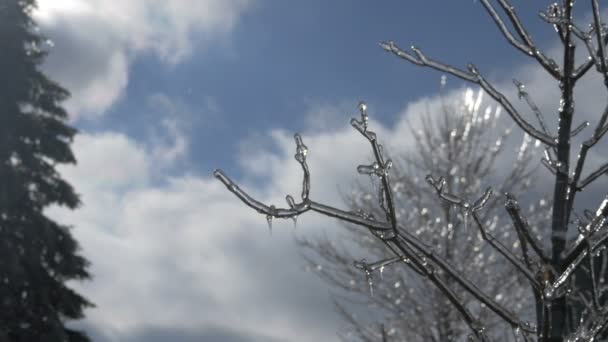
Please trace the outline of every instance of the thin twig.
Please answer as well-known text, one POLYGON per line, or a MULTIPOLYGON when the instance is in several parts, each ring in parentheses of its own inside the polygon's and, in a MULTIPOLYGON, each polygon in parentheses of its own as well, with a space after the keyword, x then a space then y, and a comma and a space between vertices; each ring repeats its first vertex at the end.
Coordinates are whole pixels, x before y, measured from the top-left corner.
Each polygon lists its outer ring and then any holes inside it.
POLYGON ((558 65, 552 60, 546 57, 535 45, 530 35, 525 29, 514 10, 513 6, 507 0, 499 0, 499 3, 507 15, 507 16, 515 28, 518 34, 524 42, 523 43, 517 40, 511 33, 492 5, 488 0, 481 0, 481 2, 509 43, 527 55, 535 58, 546 71, 556 79, 561 79, 561 72, 558 65))
POLYGON ((549 263, 549 258, 545 253, 540 246, 540 244, 533 235, 527 221, 523 216, 521 212, 521 209, 518 204, 514 197, 510 194, 506 194, 507 200, 505 204, 506 211, 507 211, 517 231, 521 233, 525 239, 530 245, 540 259, 545 263, 549 263))

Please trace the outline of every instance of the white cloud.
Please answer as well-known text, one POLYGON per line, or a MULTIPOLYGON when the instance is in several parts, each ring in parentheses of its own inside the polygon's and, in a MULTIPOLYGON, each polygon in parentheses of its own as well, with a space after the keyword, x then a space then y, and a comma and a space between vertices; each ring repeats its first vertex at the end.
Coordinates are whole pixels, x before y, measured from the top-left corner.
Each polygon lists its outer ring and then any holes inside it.
POLYGON ((93 118, 101 116, 113 104, 120 99, 128 83, 130 61, 144 54, 155 53, 164 63, 173 64, 181 62, 191 54, 195 48, 205 50, 213 44, 221 46, 223 41, 232 31, 242 13, 250 7, 251 0, 203 0, 199 1, 177 0, 168 1, 158 0, 99 0, 71 1, 41 0, 35 17, 46 35, 54 41, 55 48, 48 58, 45 67, 49 75, 71 90, 73 97, 65 104, 74 118, 85 117, 93 118))

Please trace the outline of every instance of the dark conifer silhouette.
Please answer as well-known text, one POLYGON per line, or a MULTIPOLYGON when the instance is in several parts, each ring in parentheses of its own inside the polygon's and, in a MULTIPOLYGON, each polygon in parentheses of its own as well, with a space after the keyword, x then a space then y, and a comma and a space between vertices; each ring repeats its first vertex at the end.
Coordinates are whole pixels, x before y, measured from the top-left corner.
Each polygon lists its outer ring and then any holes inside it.
POLYGON ((85 307, 91 305, 87 300, 65 285, 68 280, 88 278, 87 261, 78 254, 78 245, 72 236, 68 227, 54 221, 45 215, 44 209, 51 205, 59 205, 74 209, 79 205, 79 199, 74 190, 54 169, 57 164, 76 163, 70 145, 76 130, 67 124, 67 113, 60 105, 69 95, 68 91, 44 75, 39 68, 46 56, 47 41, 39 32, 31 16, 36 4, 34 0, 2 0, 0 8, 0 135, 0 338, 4 341, 89 341, 85 335, 65 326, 66 321, 81 318, 85 307))

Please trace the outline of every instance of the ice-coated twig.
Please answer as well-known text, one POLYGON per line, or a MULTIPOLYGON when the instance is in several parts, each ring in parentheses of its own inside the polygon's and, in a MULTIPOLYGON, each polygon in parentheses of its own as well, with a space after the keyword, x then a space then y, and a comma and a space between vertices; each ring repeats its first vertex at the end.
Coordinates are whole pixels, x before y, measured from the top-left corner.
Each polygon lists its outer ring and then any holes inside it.
POLYGON ((575 24, 570 25, 572 33, 578 38, 583 41, 588 51, 589 57, 593 62, 596 66, 599 71, 601 67, 597 55, 597 51, 593 43, 593 34, 594 28, 592 27, 590 31, 586 32, 581 29, 575 24))
MULTIPOLYGON (((463 316, 465 321, 478 339, 481 341, 488 341, 487 337, 484 332, 485 328, 471 313, 464 303, 452 289, 440 278, 435 270, 435 266, 426 259, 425 255, 433 254, 430 248, 426 246, 420 241, 414 238, 411 244, 398 235, 388 240, 382 240, 398 257, 383 260, 373 264, 369 264, 364 260, 359 262, 355 262, 355 266, 364 270, 370 291, 373 293, 373 287, 372 272, 378 269, 382 270, 387 264, 402 261, 407 263, 414 270, 431 281, 446 297, 463 316), (418 249, 417 253, 413 248, 418 249)), ((470 282, 463 278, 452 269, 445 269, 448 265, 446 261, 434 255, 431 258, 435 261, 439 261, 438 266, 448 273, 455 277, 459 277, 465 283, 469 285, 468 289, 474 289, 480 293, 473 296, 481 296, 488 301, 488 306, 500 310, 504 310, 505 314, 509 313, 486 296, 470 282)), ((402 232, 409 235, 406 231, 400 231, 402 232)))
POLYGON ((427 66, 440 71, 451 74, 460 78, 479 85, 495 100, 503 107, 519 127, 531 136, 541 141, 547 145, 552 147, 556 145, 554 138, 535 128, 522 117, 504 95, 496 90, 492 85, 483 78, 472 64, 468 64, 469 72, 464 71, 449 65, 435 61, 425 56, 419 49, 412 47, 412 49, 416 55, 415 56, 401 49, 393 41, 380 43, 383 49, 414 64, 421 66, 427 66))
POLYGON ((248 206, 260 213, 272 218, 293 218, 309 210, 324 214, 328 216, 340 219, 348 222, 367 227, 373 230, 384 231, 390 231, 394 228, 391 223, 373 220, 350 212, 345 211, 312 201, 309 197, 310 183, 310 177, 306 159, 308 151, 300 136, 296 133, 295 138, 297 147, 295 158, 302 166, 304 173, 302 200, 299 204, 289 194, 286 198, 289 208, 278 208, 273 205, 269 206, 253 198, 244 191, 219 169, 214 172, 214 176, 219 180, 235 195, 248 206))
POLYGON ((354 261, 354 266, 364 271, 366 280, 370 293, 371 297, 372 296, 374 295, 373 286, 373 281, 372 274, 373 270, 367 262, 365 258, 360 261, 354 261))
MULTIPOLYGON (((306 157, 308 153, 308 148, 303 142, 301 137, 299 134, 295 134, 294 139, 296 143, 297 148, 296 149, 296 153, 294 157, 301 165, 303 170, 303 182, 301 198, 304 201, 308 200, 310 189, 310 173, 306 161, 306 157)), ((288 201, 291 205, 292 202, 288 201)))
MULTIPOLYGON (((402 254, 399 249, 394 246, 395 244, 394 239, 388 240, 383 239, 382 241, 395 255, 397 256, 393 258, 397 261, 396 262, 400 261, 406 264, 414 271, 420 275, 425 277, 425 271, 417 265, 422 264, 423 263, 416 263, 411 259, 407 256, 402 254)), ((387 265, 382 265, 385 266, 387 265)))
POLYGON ((593 24, 594 30, 596 34, 598 45, 598 49, 599 69, 603 76, 605 85, 608 87, 608 70, 606 66, 606 62, 605 45, 602 43, 604 39, 603 34, 604 28, 601 22, 599 5, 597 0, 591 0, 592 5, 593 19, 593 24))
POLYGON ((600 205, 594 217, 586 226, 583 230, 586 234, 581 234, 574 244, 569 250, 565 251, 563 256, 564 264, 568 266, 550 286, 545 288, 545 297, 549 299, 554 298, 560 289, 565 285, 567 280, 571 277, 575 270, 579 267, 586 257, 593 257, 589 252, 595 250, 608 239, 608 230, 602 229, 606 224, 608 220, 608 195, 600 205))
POLYGON ((558 35, 563 45, 566 43, 564 29, 565 25, 567 28, 566 21, 564 19, 562 9, 558 3, 552 3, 547 8, 546 12, 539 12, 539 16, 548 23, 554 26, 554 28, 558 34, 558 35))
POLYGON ((520 260, 499 241, 484 229, 482 224, 476 212, 483 208, 483 207, 487 202, 492 192, 491 188, 486 189, 483 195, 471 205, 468 201, 455 195, 447 193, 445 190, 445 179, 441 176, 437 181, 429 174, 426 179, 429 184, 434 187, 440 198, 452 204, 462 208, 465 212, 465 214, 471 214, 478 228, 483 239, 491 245, 496 250, 501 254, 528 279, 533 286, 538 290, 540 290, 540 285, 537 281, 534 274, 523 264, 519 261, 520 260))
POLYGON ((534 274, 524 265, 523 265, 515 255, 499 241, 484 229, 483 225, 476 212, 482 209, 487 202, 492 192, 492 188, 487 188, 483 195, 472 204, 471 204, 466 200, 455 195, 445 192, 445 179, 441 176, 437 181, 429 174, 426 179, 429 184, 434 187, 439 196, 444 200, 451 204, 462 208, 466 215, 470 214, 477 225, 483 239, 502 255, 525 276, 528 278, 532 285, 540 290, 540 286, 536 280, 534 274))
POLYGON ((375 163, 370 166, 363 165, 358 167, 358 172, 366 174, 375 174, 381 179, 382 185, 379 196, 379 200, 382 208, 386 213, 386 219, 391 223, 393 230, 393 234, 397 235, 397 221, 391 185, 388 172, 392 166, 392 161, 384 158, 383 152, 377 140, 376 134, 368 130, 368 118, 367 105, 363 102, 359 102, 359 108, 361 120, 351 119, 351 125, 365 137, 370 143, 372 147, 375 159, 375 163), (387 209, 384 205, 388 206, 387 209))
POLYGON ((595 264, 595 260, 594 251, 593 252, 592 247, 589 243, 587 246, 587 251, 589 266, 589 270, 591 281, 591 285, 592 289, 591 290, 594 309, 599 310, 601 306, 599 297, 600 299, 596 274, 595 264))
MULTIPOLYGON (((479 341, 485 342, 489 342, 484 325, 477 319, 473 315, 462 300, 458 296, 438 275, 434 268, 434 265, 428 262, 425 257, 419 256, 410 249, 408 241, 401 236, 394 237, 396 247, 405 255, 409 255, 415 264, 424 271, 424 276, 430 280, 447 298, 461 315, 473 333, 479 341)), ((458 277, 457 281, 461 281, 470 287, 464 286, 468 291, 473 290, 477 293, 470 292, 477 298, 484 297, 482 301, 487 304, 490 303, 489 307, 496 309, 500 312, 504 312, 507 317, 512 318, 515 322, 517 319, 513 316, 509 316, 508 312, 498 304, 491 299, 459 274, 449 267, 447 267, 447 263, 441 259, 436 257, 431 251, 425 248, 422 249, 418 246, 419 251, 435 261, 439 260, 442 262, 436 265, 453 276, 458 277)), ((413 244, 415 246, 421 244, 413 244)))
POLYGON ((518 92, 518 96, 521 100, 522 97, 527 103, 534 113, 538 120, 542 130, 546 135, 552 136, 552 134, 548 127, 547 128, 546 122, 542 113, 535 103, 531 98, 529 94, 525 89, 525 85, 516 79, 513 79, 513 82, 517 88, 518 92))
POLYGON ((594 132, 594 137, 598 137, 595 139, 599 140, 603 137, 602 136, 608 132, 608 124, 605 123, 608 121, 608 104, 605 108, 603 113, 596 127, 595 134, 594 132))
MULTIPOLYGON (((398 242, 397 246, 402 252, 405 245, 410 244, 432 261, 447 274, 451 277, 461 286, 474 297, 495 313, 502 319, 511 325, 522 326, 523 330, 533 333, 534 329, 528 327, 513 313, 480 290, 476 285, 464 277, 450 264, 440 256, 433 252, 432 248, 423 243, 415 236, 404 229, 399 229, 400 234, 396 239, 398 242)), ((403 253, 409 255, 407 250, 403 253)))
POLYGON ((605 123, 608 119, 608 106, 607 104, 601 117, 591 138, 583 142, 580 149, 574 172, 570 181, 569 195, 567 204, 568 218, 573 207, 577 191, 581 191, 594 180, 601 175, 601 173, 594 178, 590 178, 593 174, 589 176, 581 182, 578 181, 581 179, 583 169, 589 149, 596 145, 604 136, 608 131, 608 124, 605 123))
POLYGON ((225 186, 248 206, 262 214, 270 215, 276 218, 291 218, 304 213, 310 210, 316 212, 351 223, 355 224, 379 231, 392 231, 391 223, 369 219, 356 214, 319 203, 310 200, 304 203, 300 203, 295 209, 276 208, 272 208, 254 199, 241 189, 229 178, 220 170, 216 170, 215 175, 225 186))
POLYGON ((466 200, 455 195, 446 192, 445 187, 446 182, 444 177, 441 177, 435 180, 432 175, 427 175, 425 179, 435 190, 442 199, 452 204, 462 208, 464 210, 473 212, 481 210, 484 207, 492 193, 492 189, 490 187, 486 189, 483 195, 479 198, 472 204, 471 204, 466 200))
MULTIPOLYGON (((595 57, 595 54, 590 54, 589 58, 575 69, 572 74, 572 76, 574 80, 578 80, 586 74, 594 65, 597 66, 597 57, 595 57)), ((608 35, 604 35, 604 45, 605 47, 608 42, 608 35)))
POLYGON ((385 259, 369 264, 364 258, 360 261, 355 261, 355 267, 362 269, 367 268, 371 272, 378 270, 382 270, 385 267, 395 263, 402 262, 411 262, 406 257, 402 256, 397 256, 385 259))
POLYGON ((480 0, 486 10, 492 18, 509 43, 525 54, 536 59, 543 68, 551 75, 558 80, 561 76, 561 72, 556 62, 551 59, 546 57, 535 45, 530 35, 526 30, 516 14, 513 6, 506 0, 499 0, 500 5, 507 15, 517 33, 523 41, 523 43, 517 40, 509 30, 489 0, 480 0))
POLYGON ((593 172, 583 180, 577 185, 577 188, 581 190, 583 189, 592 182, 601 176, 608 173, 608 163, 607 163, 603 165, 599 168, 599 169, 593 172))
POLYGON ((483 239, 487 242, 496 250, 502 255, 519 271, 529 280, 532 286, 538 290, 540 289, 540 284, 538 283, 534 274, 526 265, 522 264, 518 258, 507 248, 498 240, 484 229, 483 225, 476 212, 472 212, 473 219, 477 225, 481 235, 483 239))
POLYGON ((505 208, 511 219, 517 232, 523 236, 527 242, 532 248, 540 259, 545 263, 549 262, 549 258, 545 253, 540 246, 540 242, 536 240, 532 233, 528 223, 524 216, 522 215, 520 207, 513 195, 507 193, 506 196, 505 208))
POLYGON ((584 130, 585 128, 589 126, 589 122, 588 121, 584 121, 578 126, 570 132, 570 138, 574 137, 584 130))
POLYGON ((590 32, 586 34, 583 30, 579 30, 573 25, 572 32, 584 41, 588 49, 593 47, 591 41, 587 42, 586 38, 591 36, 592 32, 596 34, 597 43, 598 47, 592 51, 589 52, 589 58, 574 70, 572 77, 576 80, 580 78, 595 65, 598 71, 600 71, 604 77, 604 82, 607 87, 606 81, 607 83, 605 64, 605 47, 608 42, 608 35, 603 33, 605 30, 605 25, 602 24, 599 17, 599 7, 596 0, 592 0, 592 4, 594 17, 593 26, 590 32), (604 61, 604 66, 602 66, 602 61, 604 61), (583 38, 580 37, 582 34, 583 38))
POLYGON ((566 342, 591 342, 596 341, 596 337, 608 326, 608 312, 601 310, 588 315, 589 316, 586 320, 581 322, 577 328, 571 335, 566 338, 566 342))

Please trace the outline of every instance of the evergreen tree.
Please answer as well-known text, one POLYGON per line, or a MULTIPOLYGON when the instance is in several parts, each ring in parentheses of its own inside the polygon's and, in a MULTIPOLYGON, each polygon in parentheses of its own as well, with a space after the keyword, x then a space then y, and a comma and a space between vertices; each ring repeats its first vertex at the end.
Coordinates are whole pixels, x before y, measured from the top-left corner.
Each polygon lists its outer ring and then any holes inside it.
POLYGON ((60 104, 69 96, 69 92, 45 76, 39 68, 48 53, 43 48, 46 40, 39 32, 32 18, 32 12, 36 5, 36 0, 2 0, 0 7, 0 103, 0 341, 89 341, 85 335, 65 326, 66 320, 82 318, 84 308, 91 305, 87 300, 65 285, 68 280, 88 278, 87 261, 77 253, 78 245, 72 236, 68 227, 55 222, 44 214, 44 209, 51 205, 59 205, 74 209, 79 205, 79 199, 74 190, 55 170, 55 164, 76 162, 70 147, 76 129, 66 124, 67 114, 60 104))

